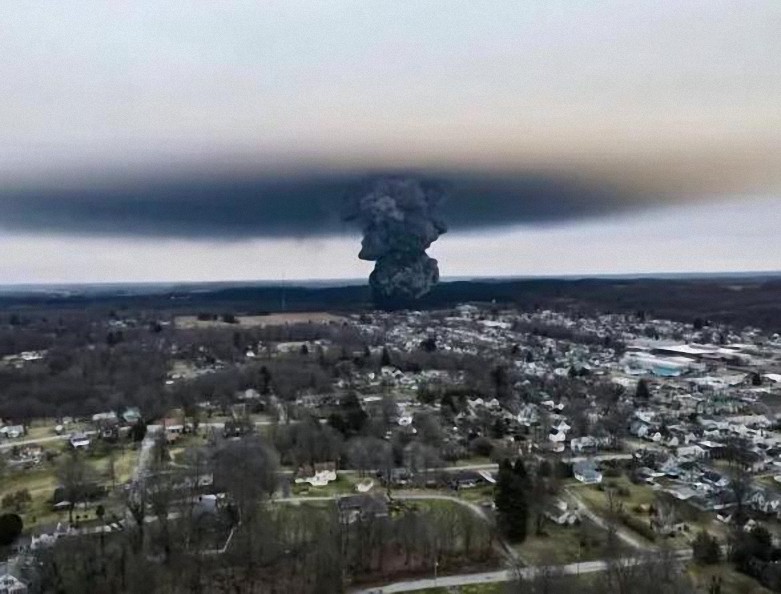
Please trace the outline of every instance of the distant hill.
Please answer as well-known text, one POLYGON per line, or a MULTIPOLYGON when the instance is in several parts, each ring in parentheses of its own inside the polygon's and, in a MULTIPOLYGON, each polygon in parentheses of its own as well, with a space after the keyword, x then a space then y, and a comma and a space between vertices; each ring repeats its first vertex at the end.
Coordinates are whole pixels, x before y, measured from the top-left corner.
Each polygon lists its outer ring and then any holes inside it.
MULTIPOLYGON (((443 308, 466 302, 477 302, 516 306, 523 309, 548 308, 611 312, 636 312, 642 310, 649 316, 689 321, 700 318, 742 326, 751 325, 773 332, 781 332, 781 279, 777 276, 736 276, 684 278, 493 279, 463 280, 441 283, 428 295, 414 305, 419 309, 443 308)), ((328 310, 348 312, 373 308, 368 286, 364 284, 339 285, 323 283, 306 286, 257 283, 200 283, 172 285, 102 285, 98 291, 88 286, 51 289, 37 288, 33 291, 18 290, 0 292, 0 310, 98 307, 148 309, 195 313, 203 311, 216 312, 230 311, 253 314, 266 312, 328 310)))

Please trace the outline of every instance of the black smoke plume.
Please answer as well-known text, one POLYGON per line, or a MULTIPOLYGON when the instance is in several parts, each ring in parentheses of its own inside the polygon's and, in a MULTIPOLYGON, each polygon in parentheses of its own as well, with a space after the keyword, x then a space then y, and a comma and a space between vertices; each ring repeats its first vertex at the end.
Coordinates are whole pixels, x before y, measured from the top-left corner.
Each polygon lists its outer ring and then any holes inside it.
POLYGON ((362 247, 358 258, 377 262, 369 280, 374 300, 380 307, 395 308, 407 306, 430 291, 439 279, 438 262, 427 255, 426 250, 448 229, 436 211, 445 199, 443 188, 439 185, 410 178, 393 177, 380 179, 349 198, 345 219, 359 222, 363 231, 362 247))

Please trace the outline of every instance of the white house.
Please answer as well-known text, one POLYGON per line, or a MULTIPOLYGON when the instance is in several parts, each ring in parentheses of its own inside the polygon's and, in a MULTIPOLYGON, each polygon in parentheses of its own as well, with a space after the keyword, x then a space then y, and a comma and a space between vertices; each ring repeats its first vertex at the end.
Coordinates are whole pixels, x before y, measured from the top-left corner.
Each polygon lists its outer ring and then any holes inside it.
POLYGON ((24 426, 20 425, 16 425, 14 426, 8 426, 0 428, 0 434, 4 434, 6 438, 13 439, 19 438, 25 435, 25 430, 24 426))
POLYGON ((562 526, 570 526, 580 522, 580 515, 578 511, 570 508, 567 503, 561 500, 557 500, 544 512, 545 516, 556 524, 562 526))
POLYGON ((83 433, 74 433, 70 438, 69 442, 71 446, 75 449, 85 449, 89 448, 91 441, 87 435, 83 433))
POLYGON ((21 576, 15 563, 10 561, 0 563, 0 594, 27 594, 28 590, 27 584, 23 581, 21 576))
POLYGON ((577 480, 585 484, 598 484, 602 482, 602 474, 597 469, 594 462, 591 459, 586 461, 578 462, 573 465, 573 474, 576 479, 577 480))
POLYGON ((310 467, 302 468, 299 472, 299 477, 295 479, 296 484, 308 483, 312 486, 317 487, 325 486, 329 483, 337 480, 337 475, 335 463, 321 463, 310 467))

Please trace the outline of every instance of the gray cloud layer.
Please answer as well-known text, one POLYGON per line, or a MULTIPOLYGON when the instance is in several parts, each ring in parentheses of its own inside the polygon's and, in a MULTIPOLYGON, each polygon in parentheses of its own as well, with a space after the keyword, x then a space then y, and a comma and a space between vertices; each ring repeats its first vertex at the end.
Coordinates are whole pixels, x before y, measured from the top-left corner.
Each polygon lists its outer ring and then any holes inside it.
MULTIPOLYGON (((79 188, 14 191, 0 194, 0 225, 7 230, 46 231, 100 235, 148 236, 214 239, 240 239, 256 237, 313 237, 352 232, 354 228, 342 221, 345 198, 376 175, 319 173, 307 176, 246 176, 128 182, 79 188)), ((521 223, 536 223, 581 218, 632 206, 634 202, 605 187, 591 186, 568 179, 541 175, 493 176, 486 174, 440 173, 416 176, 443 184, 449 196, 442 208, 443 217, 455 232, 521 223)))

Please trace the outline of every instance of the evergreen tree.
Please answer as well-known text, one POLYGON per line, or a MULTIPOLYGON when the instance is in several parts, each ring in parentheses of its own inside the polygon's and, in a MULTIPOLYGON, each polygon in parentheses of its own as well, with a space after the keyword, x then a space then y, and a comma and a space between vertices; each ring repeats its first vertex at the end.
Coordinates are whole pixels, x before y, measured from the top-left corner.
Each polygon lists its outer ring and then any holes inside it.
POLYGON ((696 562, 701 565, 711 565, 719 563, 721 552, 717 539, 713 537, 706 531, 701 531, 692 543, 693 557, 696 562))
POLYGON ((513 467, 508 460, 504 460, 500 465, 495 494, 495 501, 500 527, 505 537, 512 542, 522 542, 526 539, 528 518, 528 503, 527 498, 530 482, 528 474, 522 461, 518 459, 513 467))
POLYGON ((495 490, 494 501, 499 518, 499 526, 505 526, 505 516, 509 513, 513 474, 512 465, 508 459, 504 459, 499 466, 495 490))
POLYGON ((636 392, 636 398, 642 400, 648 400, 650 397, 650 393, 646 379, 640 379, 638 382, 636 392))
POLYGON ((390 366, 391 365, 391 361, 389 352, 387 348, 388 347, 383 347, 381 355, 381 358, 380 363, 382 367, 390 366))

